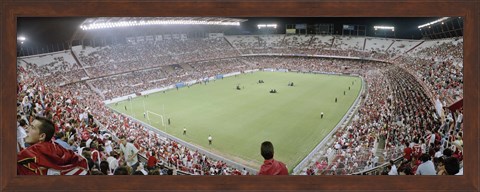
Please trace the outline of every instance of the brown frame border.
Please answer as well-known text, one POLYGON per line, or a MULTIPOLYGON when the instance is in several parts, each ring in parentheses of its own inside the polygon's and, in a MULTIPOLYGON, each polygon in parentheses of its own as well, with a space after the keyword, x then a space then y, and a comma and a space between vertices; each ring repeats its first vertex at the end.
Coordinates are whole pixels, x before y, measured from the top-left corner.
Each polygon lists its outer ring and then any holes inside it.
POLYGON ((298 1, 249 1, 233 0, 217 1, 212 0, 206 1, 185 0, 179 1, 144 1, 140 2, 130 1, 113 1, 101 2, 89 0, 75 1, 54 1, 7 0, 0 2, 0 25, 1 33, 0 98, 1 158, 0 162, 1 176, 0 190, 11 191, 42 190, 119 190, 269 190, 432 190, 479 191, 479 185, 479 118, 479 54, 479 26, 480 6, 478 1, 468 1, 442 0, 438 1, 426 0, 419 1, 405 0, 400 2, 390 1, 356 1, 340 2, 326 1, 322 2, 297 0, 298 1), (253 16, 264 17, 287 16, 296 17, 332 16, 353 17, 357 16, 372 17, 394 17, 461 16, 465 18, 464 36, 466 40, 464 44, 464 109, 466 133, 464 139, 465 145, 464 176, 399 176, 395 177, 381 176, 278 176, 274 177, 262 176, 188 176, 154 177, 118 176, 113 177, 97 176, 72 176, 68 177, 56 176, 33 177, 16 175, 15 153, 15 130, 16 70, 16 17, 68 16, 210 16, 253 16))

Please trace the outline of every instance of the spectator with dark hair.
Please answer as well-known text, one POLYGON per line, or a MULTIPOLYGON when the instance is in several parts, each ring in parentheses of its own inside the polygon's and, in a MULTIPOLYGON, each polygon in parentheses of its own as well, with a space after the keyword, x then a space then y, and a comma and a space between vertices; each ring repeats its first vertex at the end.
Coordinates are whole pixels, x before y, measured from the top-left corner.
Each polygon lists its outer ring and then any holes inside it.
POLYGON ((391 160, 389 161, 390 171, 389 170, 388 175, 398 175, 397 167, 396 166, 393 160, 391 160))
POLYGON ((129 173, 127 167, 123 166, 119 166, 121 167, 116 168, 114 172, 114 175, 129 175, 129 173))
POLYGON ((410 148, 410 144, 409 142, 405 142, 404 154, 403 158, 404 156, 404 161, 408 161, 407 162, 411 161, 412 156, 412 152, 413 152, 412 148, 410 148))
POLYGON ((106 161, 107 161, 109 165, 109 169, 112 174, 114 170, 118 167, 119 167, 118 156, 118 155, 116 151, 111 151, 109 156, 106 161))
POLYGON ((448 175, 454 175, 458 173, 460 169, 460 164, 458 159, 454 157, 450 157, 446 159, 445 159, 444 163, 445 171, 447 174, 448 175))
POLYGON ((101 161, 100 164, 100 171, 105 175, 110 175, 109 170, 109 163, 106 161, 101 161))
POLYGON ((443 154, 446 158, 451 157, 453 155, 453 151, 449 148, 445 148, 447 149, 444 149, 443 154))
POLYGON ((148 175, 160 175, 160 173, 159 169, 152 169, 154 170, 150 170, 148 173, 148 175))
POLYGON ((35 118, 27 130, 27 136, 24 141, 31 145, 20 152, 17 156, 17 174, 22 175, 84 175, 88 173, 88 168, 86 159, 83 158, 73 152, 62 147, 56 144, 51 140, 54 134, 55 130, 53 122, 43 117, 35 117, 35 118))
POLYGON ((24 140, 27 135, 25 128, 27 124, 25 120, 24 119, 20 119, 17 128, 17 152, 26 148, 24 140))
POLYGON ((130 166, 135 171, 139 164, 137 155, 139 151, 134 145, 133 143, 129 142, 126 141, 126 137, 123 135, 119 137, 120 141, 120 149, 122 150, 125 161, 129 167, 130 166))
POLYGON ((148 158, 147 167, 147 168, 149 171, 155 169, 156 167, 156 165, 158 161, 156 157, 156 155, 155 151, 152 151, 150 157, 148 158))
POLYGON ((285 164, 279 161, 274 160, 274 149, 273 145, 270 141, 266 141, 261 144, 261 154, 264 159, 264 162, 260 169, 259 173, 257 174, 262 175, 288 175, 288 170, 285 164))
POLYGON ((68 150, 72 150, 72 147, 66 142, 66 138, 64 133, 62 132, 57 132, 55 135, 55 143, 56 143, 68 150))
POLYGON ((420 156, 421 163, 422 162, 418 167, 415 174, 418 175, 436 175, 436 172, 435 167, 432 161, 431 160, 430 156, 427 154, 425 153, 420 156))
POLYGON ((143 172, 138 170, 134 172, 133 175, 145 175, 142 173, 143 172))

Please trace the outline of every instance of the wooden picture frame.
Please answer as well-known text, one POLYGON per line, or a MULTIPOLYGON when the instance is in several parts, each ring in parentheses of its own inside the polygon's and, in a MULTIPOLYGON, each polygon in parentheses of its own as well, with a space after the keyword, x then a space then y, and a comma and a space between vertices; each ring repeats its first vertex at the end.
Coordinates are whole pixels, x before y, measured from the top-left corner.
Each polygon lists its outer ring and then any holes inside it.
POLYGON ((91 1, 36 1, 9 0, 0 2, 1 53, 0 58, 0 98, 1 158, 0 163, 1 177, 0 190, 5 191, 41 190, 48 191, 76 190, 80 191, 115 190, 258 190, 403 190, 432 190, 479 191, 479 128, 479 65, 479 29, 480 3, 476 1, 467 1, 445 0, 439 2, 433 1, 373 1, 369 2, 361 1, 336 2, 330 1, 323 2, 311 1, 243 1, 239 0, 211 1, 123 1, 110 0, 105 2, 91 1), (74 17, 76 16, 88 17, 101 16, 210 16, 237 17, 316 17, 320 16, 331 17, 335 16, 348 17, 422 17, 459 16, 464 17, 464 123, 465 130, 464 141, 464 176, 459 176, 169 176, 149 176, 145 177, 135 176, 18 176, 16 172, 16 152, 15 145, 16 139, 15 124, 16 76, 16 26, 18 17, 74 17))

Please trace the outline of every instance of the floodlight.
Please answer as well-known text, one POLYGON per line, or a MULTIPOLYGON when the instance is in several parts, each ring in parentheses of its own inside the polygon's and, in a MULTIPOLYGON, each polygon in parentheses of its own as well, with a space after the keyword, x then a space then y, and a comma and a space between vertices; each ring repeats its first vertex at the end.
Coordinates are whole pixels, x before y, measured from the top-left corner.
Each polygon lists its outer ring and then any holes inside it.
POLYGON ((257 29, 266 28, 275 28, 278 26, 275 24, 260 24, 256 26, 259 28, 257 29))
POLYGON ((450 17, 443 17, 439 19, 432 22, 430 22, 426 24, 418 26, 418 28, 422 28, 428 26, 429 26, 430 29, 430 25, 432 25, 436 23, 442 22, 442 24, 443 24, 442 20, 443 21, 449 18, 450 17))
MULTIPOLYGON (((146 20, 132 21, 109 22, 101 23, 94 23, 80 26, 82 30, 86 30, 102 28, 110 28, 128 26, 133 26, 156 25, 166 25, 170 24, 177 25, 228 25, 239 26, 240 22, 215 21, 194 20, 192 19, 167 20, 155 19, 157 20, 152 20, 144 21, 146 20)), ((272 27, 276 28, 276 25, 272 27)))
POLYGON ((17 40, 24 41, 27 39, 23 36, 19 36, 17 39, 17 40))
POLYGON ((395 27, 391 26, 374 26, 375 31, 376 30, 379 29, 383 29, 390 30, 394 31, 395 27))

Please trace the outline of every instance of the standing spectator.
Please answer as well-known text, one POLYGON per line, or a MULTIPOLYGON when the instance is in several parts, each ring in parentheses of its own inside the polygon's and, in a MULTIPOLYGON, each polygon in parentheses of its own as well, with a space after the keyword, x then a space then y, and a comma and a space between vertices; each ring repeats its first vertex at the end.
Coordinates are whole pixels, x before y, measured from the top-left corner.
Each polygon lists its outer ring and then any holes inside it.
POLYGON ((391 167, 389 173, 388 171, 388 175, 398 175, 397 167, 396 166, 393 160, 390 160, 389 164, 390 163, 389 167, 390 166, 391 167))
POLYGON ((120 141, 120 149, 122 150, 125 161, 129 167, 130 166, 135 171, 139 164, 137 155, 139 151, 131 142, 127 142, 126 139, 127 138, 123 135, 119 137, 120 141))
POLYGON ((108 162, 109 166, 110 173, 113 173, 115 169, 117 169, 119 167, 118 156, 117 152, 113 151, 111 151, 109 156, 106 161, 108 162))
POLYGON ((156 165, 158 161, 156 157, 156 155, 155 151, 152 151, 150 157, 148 159, 147 165, 147 169, 150 171, 154 170, 156 167, 156 165))
POLYGON ((24 149, 25 149, 25 142, 24 140, 26 136, 27 138, 27 134, 25 130, 25 126, 27 125, 25 120, 24 119, 20 119, 19 124, 17 127, 17 152, 19 152, 24 149))
POLYGON ((463 115, 462 110, 459 110, 458 113, 458 115, 456 119, 456 132, 459 132, 461 125, 463 121, 463 115))
POLYGON ((54 134, 55 130, 53 122, 43 117, 35 117, 35 118, 27 130, 27 136, 24 141, 31 145, 20 152, 17 156, 17 174, 22 175, 86 175, 88 172, 88 167, 86 159, 85 159, 71 151, 59 146, 51 140, 54 134))
POLYGON ((418 175, 436 175, 436 172, 435 167, 428 154, 425 153, 420 156, 421 163, 422 162, 418 167, 415 174, 418 175))
POLYGON ((91 150, 91 157, 96 166, 100 167, 101 158, 100 153, 98 149, 98 144, 96 142, 92 142, 90 150, 91 150))
POLYGON ((412 151, 413 153, 412 147, 411 149, 409 145, 411 144, 408 142, 405 143, 404 154, 404 160, 408 162, 411 161, 412 155, 412 151))
POLYGON ((288 170, 285 164, 279 161, 274 160, 274 149, 273 145, 270 141, 266 141, 261 144, 261 154, 264 159, 264 162, 260 169, 259 173, 257 174, 262 175, 288 175, 288 170))

